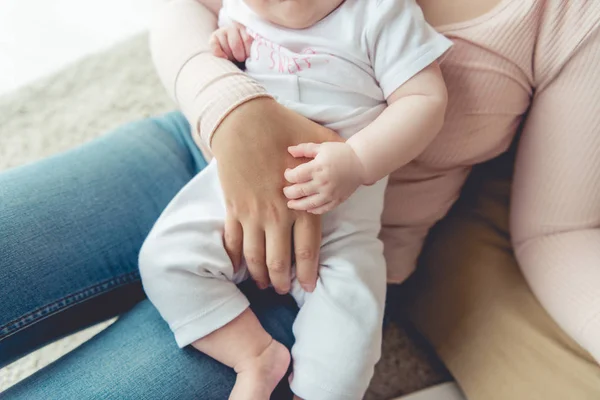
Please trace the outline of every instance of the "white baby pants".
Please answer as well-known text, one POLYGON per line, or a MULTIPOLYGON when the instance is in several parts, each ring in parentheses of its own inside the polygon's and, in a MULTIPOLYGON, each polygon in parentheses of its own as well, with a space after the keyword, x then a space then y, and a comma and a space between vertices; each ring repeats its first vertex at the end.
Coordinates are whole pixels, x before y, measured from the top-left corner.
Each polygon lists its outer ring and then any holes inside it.
MULTIPOLYGON (((360 188, 346 202, 322 217, 323 232, 318 283, 313 293, 305 293, 294 279, 291 293, 301 308, 293 327, 295 343, 292 349, 293 369, 292 391, 306 400, 362 399, 373 373, 375 364, 380 357, 381 334, 386 285, 386 272, 382 244, 378 238, 386 179, 374 185, 360 188)), ((143 284, 149 298, 170 326, 180 347, 188 345, 232 321, 249 306, 248 301, 235 284, 249 277, 245 267, 236 273, 223 246, 225 208, 216 165, 215 161, 190 181, 169 204, 151 231, 140 252, 140 267, 143 284)))

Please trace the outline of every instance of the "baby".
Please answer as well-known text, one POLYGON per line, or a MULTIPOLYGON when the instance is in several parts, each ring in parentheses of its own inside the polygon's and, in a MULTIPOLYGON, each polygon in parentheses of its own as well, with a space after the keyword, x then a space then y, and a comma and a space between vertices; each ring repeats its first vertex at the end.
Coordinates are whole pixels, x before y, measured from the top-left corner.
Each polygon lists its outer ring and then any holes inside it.
MULTIPOLYGON (((319 278, 312 293, 305 292, 293 277, 291 293, 301 309, 293 325, 295 343, 291 350, 293 373, 289 383, 296 397, 306 399, 362 399, 380 355, 382 322, 386 285, 386 268, 379 233, 387 175, 417 157, 434 138, 441 127, 446 105, 446 89, 436 61, 452 44, 427 24, 415 0, 224 0, 219 26, 210 43, 216 56, 246 63, 247 72, 283 105, 339 133, 345 141, 319 144, 305 143, 288 149, 292 156, 312 159, 308 162, 283 173, 289 185, 283 189, 290 208, 323 215, 319 278)), ((217 161, 213 161, 181 190, 164 211, 150 233, 140 252, 140 269, 145 290, 174 333, 178 346, 192 346, 236 370, 237 376, 231 399, 268 399, 290 365, 290 352, 263 329, 236 285, 249 277, 245 265, 235 271, 222 243, 226 212, 219 179, 217 161)))

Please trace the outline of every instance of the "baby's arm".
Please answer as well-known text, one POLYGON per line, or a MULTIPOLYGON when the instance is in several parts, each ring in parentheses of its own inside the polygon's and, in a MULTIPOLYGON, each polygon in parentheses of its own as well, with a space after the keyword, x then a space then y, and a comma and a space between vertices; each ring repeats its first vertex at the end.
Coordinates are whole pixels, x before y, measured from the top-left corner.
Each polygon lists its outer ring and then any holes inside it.
POLYGON ((425 150, 439 132, 443 124, 447 101, 447 91, 438 63, 433 63, 411 79, 391 94, 388 99, 389 106, 375 121, 352 137, 346 142, 353 148, 364 167, 365 174, 363 184, 372 184, 413 160, 425 150))
POLYGON ((245 62, 248 57, 250 57, 251 45, 253 40, 251 36, 246 32, 246 28, 242 25, 236 22, 228 21, 228 23, 215 31, 211 35, 209 43, 214 56, 227 59, 233 62, 245 62))
POLYGON ((313 158, 313 160, 285 172, 285 177, 292 185, 285 188, 284 193, 289 200, 288 205, 291 209, 304 210, 318 214, 329 211, 344 201, 361 185, 371 185, 416 158, 432 141, 442 127, 447 101, 447 91, 438 63, 433 63, 395 90, 387 99, 389 105, 379 117, 344 143, 303 144, 289 148, 290 153, 295 157, 313 158))

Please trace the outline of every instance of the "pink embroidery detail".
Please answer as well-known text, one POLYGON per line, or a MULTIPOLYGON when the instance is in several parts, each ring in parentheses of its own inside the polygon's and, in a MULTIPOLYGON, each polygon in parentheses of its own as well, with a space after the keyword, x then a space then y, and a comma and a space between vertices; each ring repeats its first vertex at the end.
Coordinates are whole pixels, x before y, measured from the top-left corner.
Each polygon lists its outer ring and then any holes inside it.
POLYGON ((292 59, 294 63, 297 70, 298 71, 302 71, 301 67, 300 66, 297 61, 298 59, 295 57, 292 58, 292 59))
MULTIPOLYGON (((265 48, 268 53, 268 58, 270 61, 269 70, 276 70, 280 73, 294 74, 313 67, 310 59, 318 53, 313 49, 307 48, 302 50, 301 54, 307 55, 303 57, 291 56, 289 55, 290 51, 266 39, 254 31, 248 29, 247 32, 254 40, 254 53, 253 58, 255 61, 259 61, 265 57, 261 53, 261 48, 265 48)), ((327 63, 329 61, 323 60, 327 63)))

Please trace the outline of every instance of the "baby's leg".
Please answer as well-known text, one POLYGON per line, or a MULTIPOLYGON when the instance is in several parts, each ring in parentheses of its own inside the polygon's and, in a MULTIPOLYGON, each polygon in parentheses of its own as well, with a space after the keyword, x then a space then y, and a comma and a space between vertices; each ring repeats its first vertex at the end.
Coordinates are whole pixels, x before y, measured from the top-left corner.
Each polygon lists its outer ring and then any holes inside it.
POLYGON ((376 237, 377 232, 345 234, 343 230, 328 239, 322 248, 320 275, 315 291, 307 296, 294 324, 295 344, 292 349, 293 369, 292 390, 294 394, 304 399, 336 400, 341 399, 362 399, 372 377, 375 365, 380 357, 382 324, 386 285, 386 271, 381 243, 376 237))
POLYGON ((229 399, 268 400, 275 388, 287 371, 290 361, 290 353, 284 345, 274 340, 263 328, 254 313, 248 308, 238 317, 224 326, 208 335, 192 343, 193 347, 219 361, 233 368, 237 374, 236 382, 229 399))
POLYGON ((190 345, 234 369, 238 374, 231 398, 236 399, 268 399, 277 384, 286 373, 291 357, 285 347, 271 338, 248 307, 248 301, 235 284, 245 278, 245 270, 236 273, 223 246, 222 237, 225 213, 221 189, 218 180, 216 164, 212 164, 182 189, 165 210, 150 233, 141 250, 139 259, 143 285, 149 298, 170 326, 180 347, 190 345))

